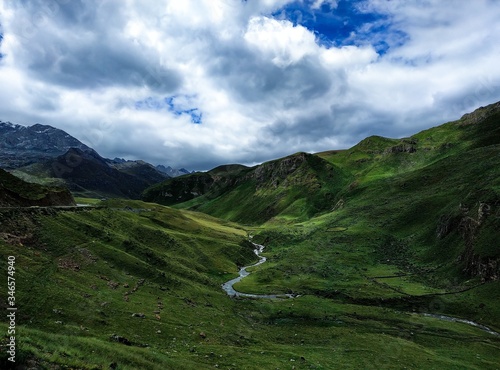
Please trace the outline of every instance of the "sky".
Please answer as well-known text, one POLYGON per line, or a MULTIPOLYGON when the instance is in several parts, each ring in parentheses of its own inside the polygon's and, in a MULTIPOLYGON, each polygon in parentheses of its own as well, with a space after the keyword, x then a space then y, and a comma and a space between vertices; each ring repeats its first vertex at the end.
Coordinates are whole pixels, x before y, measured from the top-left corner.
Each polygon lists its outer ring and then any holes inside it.
POLYGON ((301 151, 310 152, 348 148, 368 136, 404 137, 454 119, 477 108, 500 100, 500 0, 211 0, 46 0, 42 1, 0 0, 0 120, 26 125, 41 123, 63 129, 108 158, 142 159, 152 163, 197 170, 207 170, 221 164, 236 163, 252 165, 301 151))

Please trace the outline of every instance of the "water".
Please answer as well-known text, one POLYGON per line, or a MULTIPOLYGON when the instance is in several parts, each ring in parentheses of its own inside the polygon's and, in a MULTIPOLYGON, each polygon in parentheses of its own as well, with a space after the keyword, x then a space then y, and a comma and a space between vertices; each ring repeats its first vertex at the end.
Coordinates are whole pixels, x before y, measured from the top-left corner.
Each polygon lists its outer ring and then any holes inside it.
POLYGON ((254 252, 259 258, 258 262, 252 265, 246 266, 239 270, 239 276, 223 284, 222 283, 222 288, 229 296, 234 297, 260 298, 268 299, 289 298, 293 298, 297 296, 293 294, 280 294, 276 295, 272 294, 267 295, 261 294, 252 294, 239 292, 234 289, 233 285, 242 280, 242 279, 250 274, 247 270, 248 268, 257 266, 262 264, 266 261, 266 257, 260 255, 264 248, 264 246, 253 243, 256 248, 254 252))
POLYGON ((474 322, 470 320, 457 318, 438 314, 434 314, 424 313, 422 315, 426 317, 430 317, 438 319, 444 321, 453 322, 457 322, 467 324, 478 328, 484 331, 496 336, 500 336, 500 333, 496 332, 489 328, 481 324, 474 322))
MULTIPOLYGON (((239 292, 234 289, 233 285, 240 281, 251 273, 247 271, 248 268, 260 265, 266 262, 266 257, 260 255, 264 248, 264 246, 253 243, 256 248, 254 252, 259 258, 258 262, 252 265, 246 266, 239 270, 239 276, 223 284, 222 283, 222 288, 229 296, 234 297, 259 298, 264 299, 294 298, 299 296, 292 294, 281 294, 277 295, 271 294, 267 295, 263 294, 252 294, 239 292)), ((500 333, 496 332, 488 327, 470 320, 463 319, 437 314, 423 313, 422 315, 426 317, 430 317, 444 321, 463 323, 476 327, 495 336, 500 336, 500 333)))

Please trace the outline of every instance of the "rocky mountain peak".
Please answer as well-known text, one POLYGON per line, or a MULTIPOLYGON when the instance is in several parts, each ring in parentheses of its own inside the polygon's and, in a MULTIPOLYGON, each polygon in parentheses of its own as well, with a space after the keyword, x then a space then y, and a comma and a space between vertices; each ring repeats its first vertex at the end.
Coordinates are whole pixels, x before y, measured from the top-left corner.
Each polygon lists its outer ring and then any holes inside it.
POLYGON ((59 156, 65 153, 71 148, 77 148, 83 151, 89 151, 93 150, 81 142, 64 131, 48 125, 38 124, 30 126, 23 126, 3 121, 0 125, 0 167, 9 168, 16 168, 45 160, 59 156))

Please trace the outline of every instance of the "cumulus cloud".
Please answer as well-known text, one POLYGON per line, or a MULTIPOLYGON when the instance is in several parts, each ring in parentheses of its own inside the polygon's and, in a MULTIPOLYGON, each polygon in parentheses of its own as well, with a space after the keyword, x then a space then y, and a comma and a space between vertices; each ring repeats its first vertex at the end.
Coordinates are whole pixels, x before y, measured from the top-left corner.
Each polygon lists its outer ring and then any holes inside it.
POLYGON ((400 0, 315 1, 267 0, 167 0, 150 2, 109 0, 97 1, 36 0, 0 3, 0 107, 0 119, 24 124, 45 123, 61 128, 90 145, 104 156, 142 159, 155 163, 204 170, 222 163, 257 163, 299 151, 317 151, 347 147, 369 135, 403 136, 457 117, 479 106, 500 100, 500 73, 497 68, 500 36, 500 3, 489 0, 467 0, 411 2, 400 0), (328 29, 313 20, 336 18, 338 22, 328 29))

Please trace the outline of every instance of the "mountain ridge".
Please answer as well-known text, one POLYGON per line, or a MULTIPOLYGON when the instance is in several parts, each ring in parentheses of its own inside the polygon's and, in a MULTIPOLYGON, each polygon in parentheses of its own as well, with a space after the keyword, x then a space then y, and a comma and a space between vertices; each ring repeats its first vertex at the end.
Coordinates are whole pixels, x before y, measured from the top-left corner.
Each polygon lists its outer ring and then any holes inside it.
MULTIPOLYGON (((485 111, 398 140, 371 136, 348 150, 309 154, 300 152, 255 166, 223 165, 202 173, 186 174, 150 188, 152 194, 172 201, 175 208, 190 208, 220 217, 133 200, 109 199, 99 202, 99 207, 34 211, 0 210, 0 248, 6 256, 16 253, 16 297, 23 319, 18 321, 18 358, 21 365, 39 368, 127 368, 134 369, 233 368, 252 369, 283 368, 455 368, 498 368, 500 344, 500 249, 498 245, 500 225, 500 111, 487 106, 485 111), (263 244, 266 262, 252 268, 249 275, 233 286, 237 291, 250 294, 273 295, 289 294, 290 299, 248 299, 228 296, 221 285, 237 277, 241 267, 256 261, 255 244, 263 244)), ((76 149, 73 157, 58 161, 66 167, 78 162, 76 149)), ((90 165, 101 161, 86 152, 82 159, 90 165)), ((8 363, 6 351, 0 357, 0 367, 8 363)), ((0 342, 8 346, 8 337, 0 342)))
MULTIPOLYGON (((345 189, 356 187, 361 183, 377 178, 390 176, 423 167, 473 145, 466 137, 479 138, 485 135, 485 139, 494 144, 499 142, 492 133, 484 134, 477 130, 477 125, 488 125, 484 121, 500 112, 500 101, 466 114, 458 120, 449 122, 420 132, 410 137, 395 139, 374 135, 364 139, 350 149, 336 150, 307 155, 320 158, 344 171, 342 175, 343 183, 338 185, 336 189, 326 197, 326 203, 333 202, 332 209, 341 199, 339 185, 345 189)), ((200 173, 183 176, 174 181, 168 180, 145 190, 142 196, 144 200, 157 202, 166 205, 203 211, 215 216, 225 218, 225 213, 217 209, 215 198, 230 192, 236 186, 254 177, 253 192, 252 199, 259 201, 258 191, 263 189, 266 178, 271 179, 271 183, 267 185, 268 189, 279 187, 281 181, 286 181, 282 184, 285 188, 289 184, 306 185, 307 176, 299 180, 295 178, 292 182, 286 179, 285 171, 294 172, 296 163, 291 158, 298 159, 297 154, 259 164, 249 169, 250 177, 244 172, 225 171, 226 165, 222 165, 204 173, 200 173), (207 205, 207 202, 213 202, 214 206, 207 205), (218 176, 214 176, 214 171, 218 172, 218 176)), ((314 206, 314 201, 304 193, 299 197, 306 207, 326 211, 325 204, 320 207, 314 206)), ((277 216, 279 212, 265 211, 269 216, 257 217, 258 222, 277 216)), ((329 186, 329 181, 315 185, 320 188, 329 186)), ((218 205, 225 209, 228 205, 223 202, 218 205)), ((232 221, 241 220, 229 217, 232 221)), ((247 191, 245 197, 251 196, 247 191)), ((491 131, 496 127, 490 127, 491 131)))
POLYGON ((38 123, 31 126, 24 126, 7 122, 0 122, 0 167, 13 169, 58 156, 63 154, 72 147, 88 151, 92 149, 64 131, 48 125, 43 125, 38 123))
POLYGON ((382 233, 399 234, 407 238, 409 230, 416 230, 420 242, 428 245, 427 252, 421 251, 423 260, 429 259, 437 251, 454 243, 464 249, 459 251, 454 247, 453 262, 448 261, 449 268, 461 267, 466 274, 486 280, 499 279, 500 251, 486 246, 493 238, 500 226, 497 216, 482 220, 489 215, 498 215, 500 200, 500 177, 495 165, 500 157, 500 102, 480 108, 456 120, 420 132, 406 138, 393 139, 376 136, 368 137, 348 150, 323 152, 316 154, 299 153, 231 173, 222 166, 217 167, 217 177, 210 171, 167 180, 148 189, 143 194, 143 200, 204 212, 227 220, 258 225, 264 223, 285 225, 323 217, 333 218, 343 217, 368 223, 369 214, 375 219, 386 218, 385 225, 378 230, 382 233), (446 229, 446 238, 435 237, 444 234, 435 230, 446 229), (377 200, 383 200, 382 204, 374 205, 377 200), (382 210, 393 217, 383 216, 382 210))
POLYGON ((28 181, 60 185, 64 183, 76 194, 97 197, 117 196, 138 199, 144 189, 169 177, 168 172, 178 175, 188 171, 184 169, 176 170, 169 167, 162 171, 150 164, 140 160, 133 161, 116 158, 112 160, 101 157, 97 152, 63 130, 47 125, 43 125, 38 123, 31 126, 24 126, 8 122, 0 122, 0 167, 8 169, 15 175, 28 181), (93 170, 76 168, 81 165, 92 166, 93 170), (108 180, 97 179, 100 175, 108 180), (78 176, 73 176, 78 172, 78 176))

